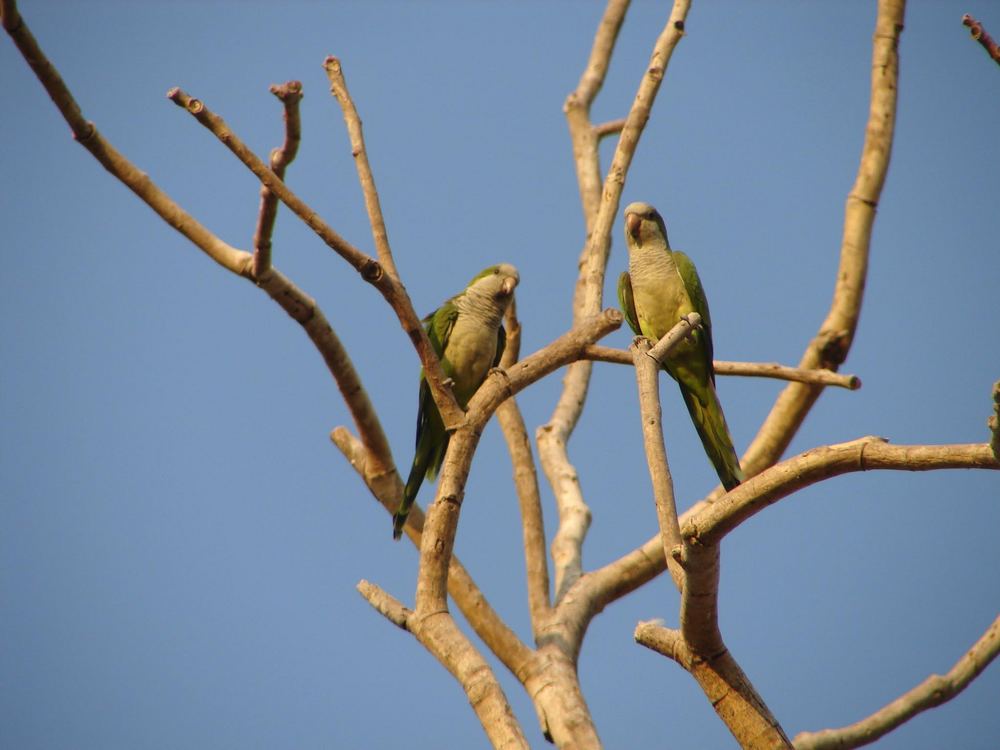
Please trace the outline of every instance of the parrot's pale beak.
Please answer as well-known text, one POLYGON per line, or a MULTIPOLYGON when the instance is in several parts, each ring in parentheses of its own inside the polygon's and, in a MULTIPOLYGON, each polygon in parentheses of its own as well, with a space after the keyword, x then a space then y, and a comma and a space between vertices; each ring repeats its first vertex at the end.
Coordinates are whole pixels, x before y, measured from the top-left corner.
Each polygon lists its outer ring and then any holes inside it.
POLYGON ((626 214, 625 221, 626 229, 628 233, 634 240, 639 241, 640 232, 642 220, 638 214, 632 213, 626 214))
POLYGON ((512 295, 517 284, 519 280, 515 277, 508 277, 504 279, 501 287, 502 293, 506 296, 512 295))

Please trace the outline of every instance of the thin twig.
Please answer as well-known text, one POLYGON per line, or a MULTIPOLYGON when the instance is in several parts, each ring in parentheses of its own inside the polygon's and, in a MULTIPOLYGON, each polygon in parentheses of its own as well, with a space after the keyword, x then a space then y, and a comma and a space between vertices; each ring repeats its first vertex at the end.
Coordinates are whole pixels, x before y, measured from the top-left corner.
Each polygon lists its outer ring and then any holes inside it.
POLYGON ((399 278, 387 237, 387 232, 374 179, 368 158, 363 135, 362 121, 350 95, 339 59, 329 55, 323 63, 330 83, 331 92, 340 104, 349 136, 368 215, 378 258, 385 271, 398 279, 399 278))
MULTIPOLYGON (((852 390, 861 389, 861 379, 854 375, 842 374, 827 369, 803 369, 785 366, 775 363, 740 362, 715 360, 713 365, 716 375, 731 376, 762 377, 805 383, 834 386, 852 390)), ((583 356, 588 360, 632 366, 631 356, 627 350, 598 345, 588 347, 583 356)))
POLYGON ((365 280, 378 290, 394 310, 404 331, 410 338, 418 354, 434 399, 446 428, 453 429, 464 421, 464 415, 446 381, 440 362, 413 307, 406 290, 394 275, 386 273, 380 262, 362 252, 344 239, 275 175, 246 145, 219 116, 209 110, 202 101, 193 98, 178 88, 172 88, 167 95, 169 99, 186 110, 214 135, 298 216, 331 248, 355 268, 365 280))
POLYGON ((616 135, 622 131, 625 125, 625 118, 621 118, 605 122, 594 126, 594 134, 599 139, 612 135, 616 135))
POLYGON ((857 723, 838 729, 828 729, 816 732, 803 732, 796 736, 794 743, 796 750, 848 750, 870 744, 923 711, 945 703, 960 694, 1000 653, 1000 617, 998 617, 972 647, 960 658, 945 676, 931 675, 920 684, 879 710, 857 723))
POLYGON ((408 630, 408 620, 412 612, 400 602, 378 586, 366 580, 362 579, 355 587, 371 606, 391 622, 404 630, 408 630))
POLYGON ((980 22, 968 14, 964 14, 962 19, 962 23, 970 28, 970 33, 972 38, 980 43, 994 61, 1000 66, 1000 46, 986 31, 980 22))
MULTIPOLYGON (((295 159, 301 138, 301 120, 299 110, 299 103, 302 97, 302 89, 300 81, 290 81, 283 84, 270 86, 269 91, 282 101, 284 108, 285 135, 283 145, 272 150, 270 157, 270 167, 279 179, 284 180, 285 168, 295 159)), ((272 235, 277 213, 278 199, 266 185, 262 184, 260 190, 260 203, 257 226, 253 237, 253 272, 255 278, 260 278, 271 266, 272 235)))

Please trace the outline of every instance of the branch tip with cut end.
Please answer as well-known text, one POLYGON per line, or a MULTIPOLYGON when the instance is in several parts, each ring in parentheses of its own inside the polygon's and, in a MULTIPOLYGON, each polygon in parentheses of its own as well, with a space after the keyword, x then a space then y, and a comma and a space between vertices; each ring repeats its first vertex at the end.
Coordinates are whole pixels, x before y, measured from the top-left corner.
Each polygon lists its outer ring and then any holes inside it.
POLYGON ((363 579, 357 584, 356 588, 369 604, 392 623, 405 630, 409 630, 409 619, 413 612, 377 585, 363 579))

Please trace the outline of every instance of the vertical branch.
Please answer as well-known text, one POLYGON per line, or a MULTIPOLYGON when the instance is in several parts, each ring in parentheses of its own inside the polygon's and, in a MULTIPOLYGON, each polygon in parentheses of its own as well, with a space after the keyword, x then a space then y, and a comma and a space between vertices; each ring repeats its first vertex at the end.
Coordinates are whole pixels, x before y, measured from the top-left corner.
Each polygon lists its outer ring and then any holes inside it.
POLYGON ((577 87, 567 98, 564 104, 564 111, 569 127, 585 223, 589 234, 596 216, 600 200, 601 182, 598 147, 601 133, 592 125, 590 114, 592 104, 603 85, 610 62, 615 43, 631 0, 609 0, 597 30, 588 61, 577 87))
MULTIPOLYGON (((281 85, 272 85, 269 90, 282 101, 284 108, 285 138, 282 146, 274 149, 270 155, 270 168, 280 180, 284 180, 285 168, 295 159, 301 138, 301 122, 299 110, 299 103, 302 97, 301 83, 297 81, 290 81, 281 85)), ((278 197, 263 183, 260 189, 260 203, 257 226, 253 237, 253 270, 254 278, 260 278, 271 266, 271 240, 277 213, 278 197)))
POLYGON ((641 419, 647 463, 652 484, 665 561, 669 564, 671 560, 682 560, 683 547, 677 515, 672 480, 663 439, 658 381, 659 369, 656 361, 649 355, 650 343, 646 338, 638 338, 631 348, 638 388, 641 419))
MULTIPOLYGON (((608 173, 604 181, 593 225, 588 221, 588 240, 580 264, 580 272, 574 297, 574 321, 596 314, 601 306, 606 268, 611 245, 610 235, 627 173, 672 53, 682 36, 691 0, 675 0, 670 18, 658 38, 622 129, 608 173)), ((581 413, 586 398, 592 364, 584 361, 573 363, 566 373, 563 391, 552 417, 536 434, 541 460, 556 497, 560 520, 552 551, 556 567, 556 597, 557 601, 582 573, 582 546, 590 521, 590 512, 583 499, 576 471, 569 460, 566 446, 581 413)), ((578 92, 585 108, 598 89, 606 64, 595 61, 610 55, 624 5, 611 2, 597 37, 591 59, 594 77, 584 75, 578 92)), ((591 143, 582 136, 574 141, 574 151, 590 143, 596 158, 596 138, 591 143)), ((581 118, 578 109, 567 107, 567 117, 581 118)), ((582 125, 575 119, 571 129, 582 131, 582 125)), ((591 175, 592 169, 585 165, 577 169, 591 175)), ((582 194, 589 194, 590 188, 581 185, 582 194)))
POLYGON ((386 228, 363 137, 362 122, 347 88, 340 61, 335 56, 328 56, 324 63, 332 93, 341 107, 348 132, 369 219, 378 258, 385 271, 398 280, 398 274, 388 241, 386 228))
MULTIPOLYGON (((868 268, 870 244, 876 210, 887 173, 892 148, 896 111, 899 68, 898 44, 903 27, 905 0, 879 0, 873 48, 870 110, 857 177, 846 203, 840 261, 831 308, 817 335, 807 347, 799 366, 810 369, 823 368, 835 370, 845 361, 858 324, 868 268)), ((791 383, 782 391, 742 460, 743 468, 749 477, 779 459, 823 390, 821 386, 791 383)))
POLYGON ((427 382, 446 428, 453 429, 464 422, 465 417, 446 381, 442 367, 405 289, 395 275, 386 272, 381 263, 361 251, 343 238, 266 166, 236 134, 221 117, 212 112, 202 101, 193 98, 178 88, 172 88, 167 95, 169 99, 186 110, 201 124, 211 132, 264 184, 326 244, 358 271, 363 279, 377 289, 396 314, 401 326, 410 339, 419 356, 427 382))
MULTIPOLYGON (((591 362, 581 361, 569 365, 563 380, 563 389, 550 421, 536 431, 539 457, 557 503, 559 526, 552 545, 557 602, 582 572, 581 550, 591 517, 579 486, 579 477, 568 456, 567 443, 579 419, 587 395, 592 367, 591 362)), ((591 123, 590 108, 604 82, 616 40, 629 5, 629 0, 609 0, 595 36, 588 62, 576 90, 569 95, 564 106, 570 133, 587 234, 589 238, 600 201, 601 180, 598 149, 599 139, 591 123)), ((576 283, 573 304, 574 321, 581 319, 585 277, 581 272, 576 283)), ((582 270, 585 264, 588 249, 585 245, 579 263, 582 270)))
MULTIPOLYGON (((497 411, 497 417, 510 453, 521 516, 529 608, 534 636, 537 640, 543 622, 551 611, 549 595, 550 580, 545 551, 545 534, 537 473, 524 419, 515 399, 509 398, 501 404, 497 411)), ((516 310, 516 300, 512 300, 505 315, 506 346, 500 365, 506 371, 518 361, 520 351, 521 329, 516 310)))

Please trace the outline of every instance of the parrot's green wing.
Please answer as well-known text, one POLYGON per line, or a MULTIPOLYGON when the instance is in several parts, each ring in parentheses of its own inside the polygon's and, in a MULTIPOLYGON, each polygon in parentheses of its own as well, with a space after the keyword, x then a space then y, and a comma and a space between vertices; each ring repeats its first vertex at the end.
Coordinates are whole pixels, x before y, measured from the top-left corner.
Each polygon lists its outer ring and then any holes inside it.
MULTIPOLYGON (((439 358, 443 356, 451 331, 458 316, 458 309, 450 300, 422 320, 432 347, 439 358)), ((416 445, 419 446, 421 437, 429 427, 429 423, 432 413, 437 418, 437 410, 428 383, 421 369, 418 403, 418 414, 416 434, 416 445)))
POLYGON ((702 328, 701 335, 695 334, 700 340, 707 372, 714 384, 713 349, 710 314, 706 296, 694 264, 687 255, 679 251, 673 251, 674 260, 692 304, 702 320, 702 328))
POLYGON ((492 367, 498 367, 506 347, 506 334, 504 326, 500 325, 498 329, 498 335, 496 352, 492 367))
POLYGON ((641 332, 635 307, 631 282, 629 273, 626 271, 620 274, 617 287, 617 292, 619 304, 627 322, 636 335, 641 335, 641 332))

